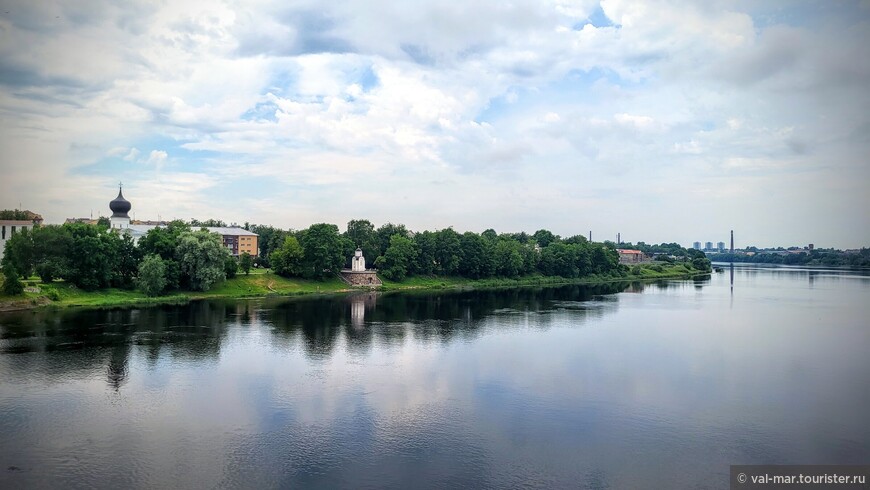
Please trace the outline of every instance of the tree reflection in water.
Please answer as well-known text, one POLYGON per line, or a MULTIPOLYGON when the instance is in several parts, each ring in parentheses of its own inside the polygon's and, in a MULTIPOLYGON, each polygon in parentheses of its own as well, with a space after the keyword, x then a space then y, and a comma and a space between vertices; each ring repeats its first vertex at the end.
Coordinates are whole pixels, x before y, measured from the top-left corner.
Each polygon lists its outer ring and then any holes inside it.
POLYGON ((134 349, 153 366, 162 358, 177 362, 217 361, 229 328, 271 327, 274 343, 284 349, 301 345, 307 357, 313 360, 329 360, 340 338, 351 353, 365 353, 376 342, 388 345, 402 344, 410 334, 418 342, 449 342, 455 338, 472 339, 479 336, 488 316, 499 315, 498 329, 526 326, 525 315, 539 315, 534 324, 546 329, 551 315, 569 312, 580 321, 587 315, 601 315, 609 307, 615 307, 618 292, 639 292, 647 287, 664 288, 693 286, 700 287, 709 282, 709 276, 688 283, 662 281, 653 284, 631 283, 614 283, 596 286, 573 285, 554 287, 399 293, 363 293, 344 296, 325 296, 236 301, 224 300, 195 301, 190 304, 127 309, 81 309, 25 311, 0 314, 0 354, 49 353, 53 355, 24 356, 9 365, 21 375, 41 376, 55 380, 85 377, 97 371, 103 372, 110 387, 119 391, 129 376, 129 358, 134 349))

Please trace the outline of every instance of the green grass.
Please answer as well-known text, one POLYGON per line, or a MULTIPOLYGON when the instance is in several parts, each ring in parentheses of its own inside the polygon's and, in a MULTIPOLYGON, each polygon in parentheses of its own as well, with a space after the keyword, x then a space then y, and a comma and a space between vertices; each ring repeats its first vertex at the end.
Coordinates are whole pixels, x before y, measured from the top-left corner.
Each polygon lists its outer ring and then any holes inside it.
MULTIPOLYGON (((250 275, 240 274, 236 277, 222 282, 207 292, 179 291, 156 297, 149 297, 138 291, 111 288, 95 291, 85 291, 63 281, 56 281, 46 284, 34 276, 24 281, 27 288, 37 288, 39 292, 25 292, 23 296, 10 297, 0 294, 0 310, 20 309, 51 305, 61 307, 79 306, 95 307, 135 306, 157 304, 181 304, 195 299, 210 298, 250 298, 254 297, 341 293, 355 290, 336 277, 321 281, 284 278, 263 269, 253 269, 250 275)), ((385 291, 452 289, 471 288, 505 288, 523 286, 567 284, 597 284, 620 281, 654 280, 661 279, 686 279, 706 272, 698 271, 684 265, 654 262, 631 266, 627 275, 588 276, 583 278, 568 278, 533 275, 514 279, 496 278, 475 280, 456 277, 428 276, 410 277, 401 282, 383 279, 383 286, 377 289, 385 291)))
POLYGON ((270 295, 290 295, 316 293, 334 293, 348 290, 349 286, 337 278, 332 278, 322 281, 299 279, 288 279, 260 269, 257 273, 252 272, 249 276, 241 274, 234 278, 223 282, 207 292, 190 293, 197 297, 226 297, 230 298, 243 297, 256 297, 270 295))
POLYGON ((65 281, 42 282, 35 276, 24 281, 26 288, 36 288, 39 292, 25 292, 24 295, 11 297, 0 294, 0 310, 22 309, 43 306, 73 307, 77 306, 94 307, 133 306, 155 304, 178 304, 201 298, 244 298, 274 295, 289 295, 344 292, 349 290, 348 286, 338 278, 331 278, 322 282, 302 279, 287 279, 261 269, 248 275, 241 274, 234 278, 224 281, 207 292, 189 291, 178 291, 155 297, 149 297, 139 291, 111 288, 94 291, 84 291, 65 281))

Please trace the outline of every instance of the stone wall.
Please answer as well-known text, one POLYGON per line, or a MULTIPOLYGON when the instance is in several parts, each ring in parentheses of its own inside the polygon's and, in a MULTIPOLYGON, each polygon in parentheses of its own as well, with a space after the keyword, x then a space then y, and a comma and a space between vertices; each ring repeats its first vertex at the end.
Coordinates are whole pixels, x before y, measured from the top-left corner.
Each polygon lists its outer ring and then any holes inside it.
POLYGON ((371 270, 358 272, 347 270, 343 270, 341 273, 342 277, 349 283, 354 286, 380 286, 382 284, 375 271, 371 270))

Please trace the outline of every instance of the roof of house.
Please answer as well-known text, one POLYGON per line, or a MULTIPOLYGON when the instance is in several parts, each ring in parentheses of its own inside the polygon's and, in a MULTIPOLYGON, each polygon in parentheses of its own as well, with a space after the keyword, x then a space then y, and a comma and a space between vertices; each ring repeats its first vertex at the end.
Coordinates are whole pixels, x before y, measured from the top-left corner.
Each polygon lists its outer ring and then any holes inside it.
POLYGON ((25 226, 34 225, 33 221, 25 220, 0 220, 0 224, 4 225, 5 226, 25 226))
POLYGON ((639 251, 639 250, 625 249, 617 249, 617 252, 621 254, 643 254, 643 252, 639 251))

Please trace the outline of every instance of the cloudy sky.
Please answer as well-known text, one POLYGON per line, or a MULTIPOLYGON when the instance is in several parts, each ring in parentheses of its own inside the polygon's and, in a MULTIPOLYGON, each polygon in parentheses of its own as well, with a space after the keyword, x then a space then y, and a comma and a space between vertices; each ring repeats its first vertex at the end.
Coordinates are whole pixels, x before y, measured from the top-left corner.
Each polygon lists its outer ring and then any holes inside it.
POLYGON ((55 223, 69 217, 106 215, 120 180, 137 219, 210 218, 302 229, 315 222, 345 223, 354 218, 403 223, 413 230, 453 227, 458 230, 534 231, 544 227, 564 236, 593 232, 593 238, 654 242, 727 241, 728 229, 736 229, 737 245, 870 246, 868 179, 870 172, 870 2, 721 1, 701 2, 527 0, 423 1, 309 1, 137 2, 0 0, 0 208, 25 207, 55 223))

